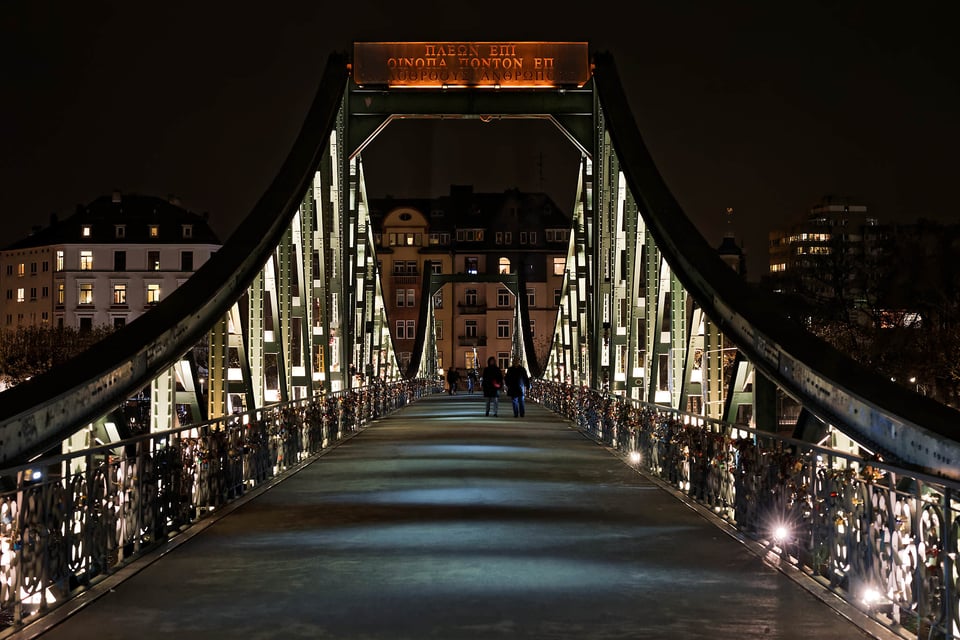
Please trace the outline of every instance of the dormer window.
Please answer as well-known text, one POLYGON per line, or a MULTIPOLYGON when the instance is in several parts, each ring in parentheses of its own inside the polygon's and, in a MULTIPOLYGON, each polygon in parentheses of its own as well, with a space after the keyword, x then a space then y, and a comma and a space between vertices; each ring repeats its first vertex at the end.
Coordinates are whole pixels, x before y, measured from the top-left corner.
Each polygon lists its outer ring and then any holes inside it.
POLYGON ((126 235, 125 230, 126 232, 125 225, 120 224, 115 226, 115 238, 119 239, 123 239, 126 235))
POLYGON ((92 225, 82 225, 81 229, 81 233, 82 237, 87 238, 91 237, 92 233, 92 225))
POLYGON ((186 239, 193 237, 193 224, 183 224, 182 227, 182 237, 186 239))
POLYGON ((159 225, 151 224, 148 228, 148 234, 151 239, 155 239, 159 237, 159 225))

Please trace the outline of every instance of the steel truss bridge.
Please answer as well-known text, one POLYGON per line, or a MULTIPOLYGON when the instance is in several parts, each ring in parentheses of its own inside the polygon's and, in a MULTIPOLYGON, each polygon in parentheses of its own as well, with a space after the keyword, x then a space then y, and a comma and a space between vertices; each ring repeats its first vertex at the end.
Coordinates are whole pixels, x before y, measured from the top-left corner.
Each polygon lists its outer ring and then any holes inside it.
MULTIPOLYGON (((130 447, 111 415, 130 398, 150 387, 150 432, 162 434, 180 429, 176 406, 186 404, 215 430, 261 426, 266 439, 282 424, 315 420, 323 429, 288 452, 300 459, 351 429, 425 391, 437 375, 430 295, 423 295, 416 356, 408 368, 398 363, 382 297, 363 174, 362 151, 392 120, 406 118, 537 118, 551 121, 582 153, 563 293, 548 362, 535 359, 522 295, 517 297, 515 354, 523 354, 534 376, 557 388, 579 389, 673 412, 687 421, 736 426, 745 433, 784 431, 783 416, 776 411, 778 394, 792 399, 801 409, 787 428, 816 444, 843 439, 850 451, 870 450, 874 458, 929 479, 960 481, 960 444, 955 436, 960 414, 870 372, 808 333, 783 314, 777 301, 749 287, 699 234, 662 179, 636 125, 611 55, 594 51, 589 82, 581 86, 527 89, 396 89, 355 84, 349 55, 331 54, 300 133, 271 184, 220 251, 154 309, 63 366, 0 394, 0 462, 14 473, 21 493, 31 478, 25 471, 44 467, 47 452, 92 448, 106 455, 130 447), (732 374, 723 362, 730 345, 736 347, 732 374), (700 396, 700 414, 688 413, 689 398, 700 396)), ((948 491, 941 524, 956 546, 948 491)), ((451 278, 425 276, 424 291, 434 292, 451 278)), ((515 292, 523 291, 522 279, 511 275, 496 277, 515 292)), ((14 523, 25 506, 8 509, 14 523)), ((252 476, 244 466, 241 484, 252 476)))

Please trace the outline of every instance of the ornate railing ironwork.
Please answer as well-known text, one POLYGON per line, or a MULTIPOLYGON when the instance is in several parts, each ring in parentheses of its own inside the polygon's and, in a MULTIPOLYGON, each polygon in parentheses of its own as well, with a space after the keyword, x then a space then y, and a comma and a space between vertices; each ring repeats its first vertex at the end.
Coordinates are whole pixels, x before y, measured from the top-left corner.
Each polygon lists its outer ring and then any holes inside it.
POLYGON ((191 425, 38 460, 0 473, 0 590, 0 630, 19 627, 113 573, 143 553, 160 545, 217 509, 267 483, 310 462, 329 447, 354 434, 372 421, 436 390, 435 385, 419 380, 387 384, 379 383, 302 400, 268 406, 251 413, 231 415, 199 425, 191 425))
POLYGON ((616 451, 643 472, 670 485, 761 544, 781 562, 790 564, 903 637, 949 639, 960 638, 960 576, 956 565, 960 527, 959 483, 902 469, 868 455, 859 457, 802 441, 631 400, 606 392, 537 380, 530 398, 573 422, 579 430, 616 451))

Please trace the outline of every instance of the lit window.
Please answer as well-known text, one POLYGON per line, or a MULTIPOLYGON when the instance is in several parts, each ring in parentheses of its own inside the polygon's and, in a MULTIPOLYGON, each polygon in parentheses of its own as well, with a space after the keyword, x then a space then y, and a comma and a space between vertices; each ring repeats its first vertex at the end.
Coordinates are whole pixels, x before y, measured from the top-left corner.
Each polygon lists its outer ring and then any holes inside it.
POLYGON ((78 304, 83 305, 93 305, 93 283, 79 283, 79 289, 78 304))
POLYGON ((57 283, 57 305, 65 305, 65 283, 57 283))
POLYGON ((21 303, 25 301, 25 289, 21 287, 17 289, 17 302, 21 303))
POLYGON ((126 305, 127 302, 126 297, 126 284, 113 284, 113 305, 126 305))
POLYGON ((562 257, 553 257, 553 275, 563 275, 565 270, 565 263, 566 259, 562 257))
POLYGON ((148 230, 148 234, 150 238, 159 238, 159 225, 149 225, 148 230))
POLYGON ((25 276, 25 263, 19 263, 17 267, 17 275, 21 277, 25 276))
POLYGON ((501 257, 499 260, 499 274, 509 274, 511 269, 511 264, 509 259, 505 257, 501 257))
POLYGON ((148 284, 146 292, 147 294, 146 299, 148 304, 157 304, 160 300, 160 284, 148 284))
POLYGON ((91 225, 84 225, 83 224, 81 233, 82 237, 87 238, 91 237, 92 233, 92 229, 91 225))
POLYGON ((84 250, 80 252, 80 270, 93 270, 93 252, 88 250, 84 250))
POLYGON ((64 250, 57 250, 56 255, 56 271, 64 271, 64 250))

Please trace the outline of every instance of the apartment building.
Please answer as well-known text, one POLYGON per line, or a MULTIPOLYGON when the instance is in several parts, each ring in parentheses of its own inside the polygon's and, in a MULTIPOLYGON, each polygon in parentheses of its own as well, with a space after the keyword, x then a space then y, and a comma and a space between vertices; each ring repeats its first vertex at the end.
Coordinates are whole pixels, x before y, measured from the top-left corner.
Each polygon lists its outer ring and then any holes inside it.
POLYGON ((219 249, 220 243, 204 216, 183 209, 176 200, 114 192, 77 209, 65 220, 51 219, 51 224, 0 250, 0 327, 11 330, 23 326, 43 326, 89 328, 102 325, 120 327, 138 318, 181 284, 219 249))
POLYGON ((517 275, 528 303, 533 340, 541 365, 545 362, 554 331, 570 237, 571 216, 560 210, 547 194, 521 192, 515 188, 501 193, 474 193, 472 186, 452 185, 449 195, 436 198, 400 199, 391 198, 373 199, 370 204, 371 218, 388 318, 394 333, 395 346, 402 364, 410 359, 417 334, 424 273, 458 274, 457 281, 446 284, 434 296, 435 320, 439 370, 454 366, 463 371, 483 366, 489 356, 495 357, 502 367, 508 366, 514 334, 516 298, 498 275, 517 275))

